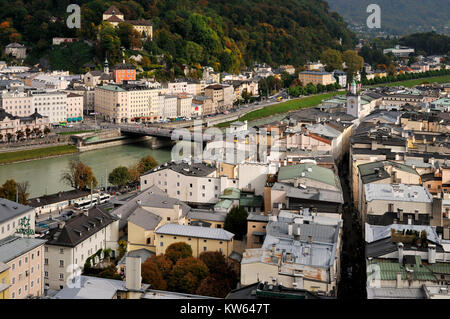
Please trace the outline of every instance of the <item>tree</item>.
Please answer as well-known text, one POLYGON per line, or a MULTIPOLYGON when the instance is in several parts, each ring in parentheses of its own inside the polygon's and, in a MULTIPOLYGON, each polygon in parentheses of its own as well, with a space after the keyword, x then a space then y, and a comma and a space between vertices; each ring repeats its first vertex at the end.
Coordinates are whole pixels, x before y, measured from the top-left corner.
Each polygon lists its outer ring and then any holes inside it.
POLYGON ((208 295, 220 297, 224 297, 228 291, 235 287, 238 282, 238 277, 236 273, 228 263, 225 257, 221 252, 216 251, 214 252, 202 252, 199 257, 200 260, 203 261, 208 268, 210 275, 215 277, 207 280, 205 277, 206 282, 200 285, 206 290, 208 288, 208 284, 212 282, 216 285, 218 285, 222 287, 220 294, 210 294, 202 292, 208 295))
POLYGON ((24 134, 24 132, 20 130, 19 129, 16 133, 17 139, 19 140, 23 138, 24 134))
POLYGON ((165 255, 168 259, 172 261, 173 264, 176 264, 179 259, 187 258, 188 257, 192 257, 192 250, 191 246, 183 242, 177 242, 179 243, 174 243, 169 246, 166 250, 165 255))
POLYGON ((185 293, 195 294, 196 291, 200 283, 203 279, 209 275, 208 267, 200 260, 196 258, 192 257, 186 257, 178 260, 172 270, 170 277, 168 281, 168 289, 174 291, 185 293))
POLYGON ((12 134, 8 132, 7 134, 6 132, 6 137, 8 141, 8 144, 10 142, 13 137, 13 134, 12 134))
POLYGON ((139 173, 142 174, 152 169, 157 166, 158 166, 158 162, 150 155, 149 155, 140 159, 138 166, 139 173))
POLYGON ((96 277, 105 278, 109 279, 122 280, 122 276, 121 275, 117 273, 117 269, 116 269, 115 265, 111 264, 108 266, 96 275, 96 277))
POLYGON ((128 172, 130 177, 129 179, 131 183, 139 183, 140 179, 140 177, 141 173, 140 173, 138 168, 138 164, 134 164, 136 165, 133 165, 128 168, 128 172))
POLYGON ((172 262, 166 255, 162 254, 158 255, 155 255, 147 259, 147 261, 155 264, 161 272, 162 275, 165 280, 167 280, 170 274, 173 267, 173 263, 172 262))
POLYGON ((71 160, 68 165, 68 170, 62 174, 61 180, 71 187, 76 189, 85 190, 90 189, 91 185, 95 188, 98 183, 90 167, 85 164, 79 160, 71 160))
POLYGON ((7 179, 0 189, 0 197, 3 198, 13 201, 16 201, 17 189, 17 184, 15 180, 13 179, 9 179, 8 181, 7 179))
POLYGON ((324 51, 323 51, 321 56, 320 58, 321 62, 325 65, 325 69, 328 73, 334 70, 338 70, 342 69, 342 56, 341 52, 333 49, 328 49, 324 51))
POLYGON ((44 134, 47 136, 50 132, 49 126, 48 128, 47 125, 44 129, 44 134))
POLYGON ((196 291, 196 294, 205 296, 209 296, 221 298, 224 298, 232 289, 227 281, 220 278, 214 274, 210 274, 201 281, 196 291))
POLYGON ((108 179, 108 181, 112 184, 120 187, 124 187, 128 182, 130 180, 130 176, 129 172, 127 168, 123 166, 119 166, 119 167, 113 169, 113 171, 109 174, 108 179))
POLYGON ((27 127, 25 130, 25 132, 27 139, 31 136, 32 132, 32 130, 31 129, 27 127))
POLYGON ((350 50, 346 50, 348 51, 345 51, 342 57, 344 62, 345 62, 347 69, 347 75, 349 79, 352 79, 355 74, 364 66, 364 59, 360 56, 358 55, 356 51, 350 50))
POLYGON ((224 229, 231 232, 231 233, 235 234, 235 239, 242 240, 244 236, 247 232, 247 220, 248 214, 244 207, 238 206, 234 206, 227 215, 224 224, 224 229))
POLYGON ((157 267, 159 266, 149 258, 149 259, 142 264, 141 271, 142 279, 144 283, 150 284, 152 289, 165 290, 167 289, 167 284, 163 277, 161 270, 157 267))
POLYGON ((30 195, 28 191, 30 186, 29 182, 27 181, 16 184, 18 185, 17 186, 18 198, 19 203, 26 205, 28 201, 29 195, 30 195))

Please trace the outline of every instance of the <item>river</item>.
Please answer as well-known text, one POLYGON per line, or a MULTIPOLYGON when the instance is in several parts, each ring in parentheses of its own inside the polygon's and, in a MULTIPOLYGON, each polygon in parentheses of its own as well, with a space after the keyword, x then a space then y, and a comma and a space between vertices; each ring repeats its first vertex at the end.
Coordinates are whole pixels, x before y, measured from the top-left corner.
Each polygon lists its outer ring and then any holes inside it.
POLYGON ((138 143, 119 146, 79 153, 58 157, 9 164, 0 166, 0 186, 8 179, 13 179, 17 182, 29 181, 30 185, 29 193, 31 198, 54 193, 61 191, 69 190, 72 188, 60 181, 62 173, 68 168, 70 160, 78 158, 83 162, 92 168, 93 172, 97 179, 100 187, 105 185, 105 174, 110 172, 115 168, 119 166, 130 166, 135 163, 141 158, 148 155, 152 155, 160 164, 171 160, 171 153, 170 149, 161 149, 153 150, 145 143, 138 143))

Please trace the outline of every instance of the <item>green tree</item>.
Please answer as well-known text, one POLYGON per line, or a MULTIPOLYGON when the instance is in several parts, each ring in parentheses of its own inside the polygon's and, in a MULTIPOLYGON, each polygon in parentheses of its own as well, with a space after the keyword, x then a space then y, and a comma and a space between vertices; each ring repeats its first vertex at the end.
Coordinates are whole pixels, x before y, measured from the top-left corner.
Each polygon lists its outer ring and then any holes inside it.
POLYGON ((358 55, 356 51, 350 50, 346 50, 348 51, 345 51, 342 58, 346 65, 347 69, 347 75, 350 80, 354 78, 352 77, 360 70, 361 70, 364 65, 364 59, 360 56, 358 55))
POLYGON ((13 179, 9 179, 8 181, 7 179, 0 189, 0 197, 3 198, 13 201, 16 201, 17 189, 17 184, 15 180, 13 179))
POLYGON ((130 179, 130 175, 128 170, 129 169, 123 166, 119 166, 121 167, 114 168, 108 177, 108 181, 112 184, 120 187, 124 187, 128 182, 130 179))
POLYGON ((179 243, 174 243, 169 246, 166 250, 165 254, 166 258, 167 258, 172 261, 173 264, 176 264, 179 259, 187 258, 188 257, 192 257, 192 250, 191 246, 183 242, 177 242, 179 243))
POLYGON ((234 206, 227 215, 225 219, 224 225, 224 229, 231 232, 231 233, 235 234, 235 239, 242 240, 244 236, 247 232, 247 220, 248 214, 244 207, 238 206, 234 206))
POLYGON ((323 51, 320 58, 321 62, 325 65, 325 69, 328 73, 334 70, 338 70, 342 69, 342 56, 341 52, 333 49, 328 49, 324 51, 323 51))

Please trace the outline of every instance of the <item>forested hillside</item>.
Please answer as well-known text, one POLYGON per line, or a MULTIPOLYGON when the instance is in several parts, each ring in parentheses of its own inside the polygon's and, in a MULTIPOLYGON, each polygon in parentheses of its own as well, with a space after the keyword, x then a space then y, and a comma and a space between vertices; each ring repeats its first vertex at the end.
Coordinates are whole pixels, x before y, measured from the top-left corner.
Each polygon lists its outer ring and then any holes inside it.
POLYGON ((380 0, 376 1, 370 0, 328 0, 331 9, 338 12, 348 23, 356 25, 366 25, 366 21, 369 15, 366 11, 368 5, 374 3, 380 6, 381 10, 381 30, 390 34, 396 34, 401 35, 434 30, 441 33, 450 34, 450 1, 446 0, 380 0))
POLYGON ((33 50, 28 62, 36 64, 41 56, 46 56, 52 65, 64 63, 60 57, 67 56, 71 65, 71 70, 75 71, 95 56, 97 65, 102 62, 107 51, 112 63, 122 60, 121 46, 129 50, 133 35, 125 26, 120 30, 112 28, 102 21, 102 13, 113 3, 129 20, 148 19, 153 23, 154 33, 153 41, 143 43, 147 66, 163 64, 170 69, 173 75, 179 72, 179 65, 199 66, 209 65, 220 71, 236 72, 254 62, 266 62, 272 65, 287 64, 299 65, 310 59, 317 59, 323 50, 329 47, 340 50, 349 49, 354 43, 354 35, 346 28, 346 24, 338 14, 329 12, 328 3, 322 0, 196 0, 147 0, 113 1, 91 0, 0 0, 0 42, 2 46, 14 41, 25 44, 33 50), (65 24, 66 8, 69 3, 81 4, 82 10, 82 28, 78 30, 68 29, 65 24), (51 46, 52 37, 78 37, 91 40, 92 47, 83 43, 57 48, 51 46))

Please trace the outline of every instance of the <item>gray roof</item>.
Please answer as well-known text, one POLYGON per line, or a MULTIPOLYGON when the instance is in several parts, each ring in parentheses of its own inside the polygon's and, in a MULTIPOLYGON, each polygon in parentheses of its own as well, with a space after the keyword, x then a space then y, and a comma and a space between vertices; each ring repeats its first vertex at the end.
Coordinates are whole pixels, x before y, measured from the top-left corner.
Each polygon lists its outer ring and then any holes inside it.
POLYGON ((6 263, 20 256, 25 253, 42 245, 47 241, 35 238, 23 238, 15 236, 10 236, 0 240, 0 262, 6 263))
POLYGON ((307 187, 306 189, 300 188, 295 187, 285 183, 280 183, 278 182, 273 185, 272 190, 282 190, 286 191, 286 197, 305 199, 313 200, 317 201, 332 202, 342 204, 344 203, 342 192, 339 192, 330 190, 320 189, 312 187, 307 187))
POLYGON ((177 199, 169 197, 167 194, 156 186, 153 185, 149 188, 139 193, 134 196, 129 198, 126 203, 112 211, 112 213, 120 217, 119 228, 121 229, 125 227, 128 223, 128 219, 139 207, 136 201, 141 200, 141 207, 152 208, 150 207, 161 208, 173 208, 174 205, 180 205, 182 211, 182 215, 185 217, 191 208, 189 206, 177 199))
MULTIPOLYGON (((80 279, 80 287, 67 287, 67 286, 55 295, 54 299, 112 299, 117 292, 118 291, 127 291, 126 285, 126 281, 117 280, 93 277, 89 276, 83 276, 83 275, 79 277, 80 279)), ((150 285, 144 284, 142 285, 143 291, 150 285)))
POLYGON ((414 230, 420 232, 424 230, 426 231, 427 237, 428 240, 435 243, 439 243, 440 241, 434 227, 430 226, 420 225, 415 225, 395 224, 384 226, 370 225, 366 223, 365 226, 365 242, 370 243, 380 240, 391 237, 391 228, 397 231, 408 230, 414 230))
POLYGON ((154 230, 159 224, 162 219, 161 217, 140 207, 139 207, 130 215, 131 216, 127 219, 134 224, 143 228, 146 230, 154 230))
POLYGON ((247 221, 265 222, 268 222, 269 220, 269 216, 265 215, 256 214, 250 213, 247 218, 247 221))
POLYGON ((156 255, 156 253, 144 248, 141 249, 133 250, 126 253, 118 263, 118 266, 127 264, 126 263, 126 257, 137 257, 141 258, 141 263, 143 263, 149 258, 155 255, 156 255))
POLYGON ((393 287, 381 288, 371 288, 367 287, 367 298, 370 299, 426 299, 426 295, 423 288, 397 288, 393 287))
POLYGON ((176 235, 190 237, 195 237, 212 239, 219 240, 230 241, 234 238, 234 234, 223 229, 202 227, 198 226, 191 226, 176 224, 165 224, 157 229, 155 232, 157 234, 176 235))
POLYGON ((205 220, 222 222, 225 221, 226 215, 226 214, 216 212, 212 210, 208 210, 192 209, 193 210, 189 211, 186 217, 189 219, 194 219, 205 220))
POLYGON ((3 198, 0 198, 0 223, 2 223, 9 220, 21 215, 27 212, 33 212, 34 210, 32 207, 23 205, 3 198))
POLYGON ((403 201, 412 202, 430 203, 433 201, 432 196, 423 186, 414 185, 398 184, 365 184, 364 186, 366 201, 369 202, 375 200, 403 201))

